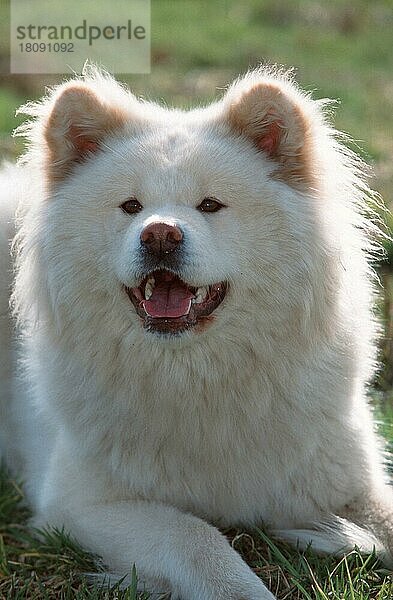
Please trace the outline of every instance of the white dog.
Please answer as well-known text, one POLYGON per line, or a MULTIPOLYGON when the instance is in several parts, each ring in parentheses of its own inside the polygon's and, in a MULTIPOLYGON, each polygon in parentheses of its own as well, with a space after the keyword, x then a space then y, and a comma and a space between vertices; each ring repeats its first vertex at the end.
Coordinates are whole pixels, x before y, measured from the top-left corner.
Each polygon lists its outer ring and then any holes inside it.
MULTIPOLYGON (((141 584, 156 592, 172 591, 172 597, 187 600, 266 600, 274 597, 215 527, 266 525, 275 535, 320 551, 338 553, 357 545, 365 551, 375 548, 387 559, 393 548, 392 492, 387 483, 365 393, 375 361, 372 272, 366 261, 370 250, 367 220, 361 214, 368 191, 362 177, 363 165, 338 143, 323 114, 324 104, 299 91, 288 75, 261 68, 236 81, 216 104, 186 113, 139 101, 108 76, 90 67, 83 77, 58 86, 41 102, 23 108, 33 119, 20 131, 29 141, 24 163, 3 172, 2 223, 10 223, 13 203, 19 201, 18 231, 15 243, 16 276, 12 300, 18 320, 19 377, 10 382, 12 346, 6 319, 7 283, 2 289, 2 396, 4 451, 10 467, 23 476, 37 525, 65 526, 85 547, 102 556, 110 572, 123 576, 135 562, 141 584)), ((7 282, 9 233, 2 226, 1 282, 7 282)))

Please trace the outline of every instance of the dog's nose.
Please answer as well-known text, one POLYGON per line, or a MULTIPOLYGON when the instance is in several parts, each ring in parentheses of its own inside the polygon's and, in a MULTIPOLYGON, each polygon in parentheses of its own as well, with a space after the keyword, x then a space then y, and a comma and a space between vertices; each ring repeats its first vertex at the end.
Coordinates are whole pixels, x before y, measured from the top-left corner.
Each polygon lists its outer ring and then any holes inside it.
POLYGON ((161 222, 155 222, 146 226, 142 231, 140 236, 141 242, 148 252, 157 255, 169 254, 177 248, 183 239, 183 234, 181 229, 176 226, 161 222))

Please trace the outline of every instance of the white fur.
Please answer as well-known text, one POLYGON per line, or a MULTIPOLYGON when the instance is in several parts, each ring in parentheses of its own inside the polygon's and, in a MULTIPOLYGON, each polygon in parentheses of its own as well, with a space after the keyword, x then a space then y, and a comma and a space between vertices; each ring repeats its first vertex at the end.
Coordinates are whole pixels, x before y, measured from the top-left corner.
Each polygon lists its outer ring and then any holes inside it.
MULTIPOLYGON (((356 517, 358 528, 345 520, 347 513, 356 515, 358 500, 371 505, 392 502, 364 391, 375 364, 372 276, 366 257, 371 248, 366 229, 369 225, 360 213, 368 190, 362 178, 363 166, 338 143, 322 114, 322 105, 301 93, 287 75, 258 70, 235 83, 221 101, 204 109, 181 113, 138 101, 107 76, 90 69, 82 80, 59 87, 41 104, 26 108, 35 120, 24 131, 31 143, 22 171, 28 173, 27 191, 21 194, 14 304, 21 334, 20 378, 12 395, 6 386, 5 415, 12 399, 13 412, 2 425, 9 432, 12 419, 19 436, 15 442, 24 459, 22 472, 38 525, 64 525, 83 545, 102 556, 111 571, 123 576, 135 561, 141 580, 155 591, 171 591, 185 600, 266 599, 273 597, 213 526, 264 524, 290 541, 311 542, 321 551, 336 552, 358 543, 364 550, 387 548, 387 542, 378 540, 373 518, 356 517), (228 280, 229 292, 208 328, 169 339, 145 331, 122 286, 137 286, 143 271, 138 253, 139 233, 147 221, 169 219, 184 229, 187 250, 181 277, 196 286, 228 280), (316 185, 280 173, 281 159, 256 150, 248 134, 234 131, 227 115, 240 97, 255 85, 277 86, 281 100, 268 111, 283 111, 283 98, 297 108, 306 126, 310 152, 306 171, 316 185), (48 171, 48 145, 61 143, 65 133, 48 121, 64 91, 80 85, 102 101, 105 110, 120 111, 125 127, 106 136, 101 150, 54 184, 48 171), (194 208, 208 195, 220 199, 228 207, 215 214, 202 214, 194 208), (132 217, 118 208, 130 195, 136 196, 145 209, 132 217), (51 143, 44 132, 55 126, 51 143)), ((7 213, 14 182, 6 179, 0 206, 7 213)), ((9 345, 7 324, 2 335, 2 365, 8 365, 9 345)), ((280 148, 293 157, 293 136, 287 135, 280 148)), ((67 163, 69 146, 62 147, 58 162, 59 173, 67 163)), ((2 240, 1 277, 11 267, 3 261, 8 252, 2 240)))

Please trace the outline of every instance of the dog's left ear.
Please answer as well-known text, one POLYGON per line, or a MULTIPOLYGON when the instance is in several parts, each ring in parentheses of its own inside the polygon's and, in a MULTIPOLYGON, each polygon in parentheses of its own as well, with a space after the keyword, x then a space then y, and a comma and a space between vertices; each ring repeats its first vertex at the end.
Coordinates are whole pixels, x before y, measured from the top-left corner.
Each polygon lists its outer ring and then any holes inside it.
POLYGON ((315 111, 311 107, 311 101, 300 93, 288 80, 276 80, 272 77, 260 78, 251 76, 233 85, 228 91, 224 99, 224 118, 235 132, 248 138, 254 145, 257 150, 264 153, 268 158, 275 162, 274 176, 297 188, 303 189, 313 187, 312 149, 311 114, 315 111))
POLYGON ((61 181, 67 177, 75 164, 85 161, 88 157, 97 152, 107 137, 121 129, 125 124, 129 115, 117 106, 109 105, 91 89, 83 83, 73 83, 61 91, 55 101, 44 129, 44 136, 47 148, 46 166, 49 182, 54 183, 61 181))

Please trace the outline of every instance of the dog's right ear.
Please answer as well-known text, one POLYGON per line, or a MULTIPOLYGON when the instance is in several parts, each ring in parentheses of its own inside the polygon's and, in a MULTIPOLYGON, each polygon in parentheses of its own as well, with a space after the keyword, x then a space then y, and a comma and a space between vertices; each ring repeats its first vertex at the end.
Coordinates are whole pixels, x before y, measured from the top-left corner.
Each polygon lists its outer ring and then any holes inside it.
POLYGON ((53 107, 44 126, 44 139, 47 147, 46 152, 46 169, 49 184, 53 184, 64 180, 72 170, 76 163, 81 163, 93 154, 99 151, 100 147, 108 136, 121 130, 129 118, 128 112, 122 109, 117 105, 110 105, 97 95, 90 87, 83 83, 75 82, 62 89, 54 102, 53 107))

